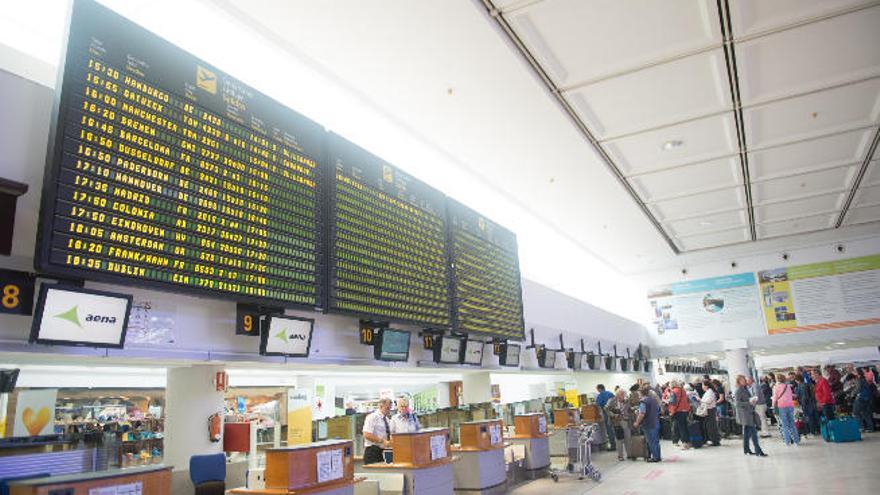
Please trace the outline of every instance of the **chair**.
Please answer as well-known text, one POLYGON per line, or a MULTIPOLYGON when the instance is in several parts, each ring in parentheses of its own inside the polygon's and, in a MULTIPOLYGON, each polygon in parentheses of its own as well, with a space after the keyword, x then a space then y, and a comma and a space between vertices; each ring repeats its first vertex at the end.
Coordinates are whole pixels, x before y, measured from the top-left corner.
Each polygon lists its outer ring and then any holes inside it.
POLYGON ((223 495, 225 491, 226 463, 226 457, 222 452, 217 454, 199 455, 195 455, 190 458, 190 462, 189 471, 191 480, 195 488, 195 495, 223 495))

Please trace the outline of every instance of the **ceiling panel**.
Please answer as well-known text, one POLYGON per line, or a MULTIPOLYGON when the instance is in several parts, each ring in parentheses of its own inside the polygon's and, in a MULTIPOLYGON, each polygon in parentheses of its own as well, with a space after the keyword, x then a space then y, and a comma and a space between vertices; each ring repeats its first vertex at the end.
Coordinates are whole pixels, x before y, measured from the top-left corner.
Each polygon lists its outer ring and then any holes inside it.
POLYGON ((674 123, 731 109, 723 51, 717 49, 712 51, 661 64, 578 88, 566 93, 581 117, 598 138, 605 139, 609 137, 674 123))
POLYGON ((791 24, 826 15, 870 2, 865 0, 738 0, 730 2, 731 17, 734 35, 737 39, 791 24))
POLYGON ((749 241, 750 237, 749 229, 743 228, 724 231, 679 238, 677 242, 684 250, 692 250, 712 247, 749 241))
POLYGON ((626 175, 663 169, 678 165, 712 160, 737 153, 735 129, 732 113, 724 114, 705 118, 608 141, 603 143, 620 168, 626 175), (681 145, 672 149, 664 149, 664 143, 680 142, 681 145))
POLYGON ((880 221, 880 206, 870 206, 872 207, 858 208, 852 208, 848 210, 844 223, 848 225, 873 222, 877 222, 880 221))
POLYGON ((510 21, 517 33, 558 85, 563 87, 595 79, 721 43, 715 2, 710 0, 633 0, 625 2, 614 0, 548 0, 529 6, 510 15, 510 21))
POLYGON ((795 200, 791 200, 755 206, 754 209, 756 222, 761 223, 765 223, 795 218, 839 211, 846 197, 846 193, 836 193, 832 194, 813 196, 795 200))
POLYGON ((736 52, 743 105, 748 105, 787 95, 796 94, 850 81, 862 79, 880 74, 880 28, 880 6, 814 23, 736 44, 736 52))
POLYGON ((851 185, 853 176, 856 171, 856 165, 825 170, 771 180, 752 184, 753 203, 759 204, 812 195, 847 190, 851 185))
POLYGON ((874 131, 869 129, 849 132, 765 149, 749 153, 749 161, 750 179, 761 180, 798 173, 853 164, 863 160, 874 131))
POLYGON ((744 119, 748 146, 758 148, 868 126, 876 123, 880 114, 880 78, 753 107, 744 109, 744 119))
POLYGON ((742 184, 742 177, 738 158, 732 157, 698 164, 674 168, 633 177, 630 181, 642 199, 648 202, 723 188, 736 186, 742 184))
POLYGON ((829 214, 808 217, 772 223, 760 224, 756 225, 756 232, 759 239, 783 236, 832 228, 837 218, 837 213, 829 214))
POLYGON ((655 212, 660 220, 666 222, 671 220, 704 216, 711 213, 741 209, 745 207, 745 196, 742 188, 737 187, 729 189, 698 194, 691 196, 666 200, 649 205, 650 209, 655 212))
POLYGON ((863 186, 858 189, 854 199, 854 205, 860 207, 880 205, 880 186, 870 187, 865 187, 863 186))
POLYGON ((865 175, 862 181, 861 185, 880 185, 880 160, 874 160, 870 162, 865 175))
POLYGON ((698 234, 714 232, 724 230, 728 230, 734 227, 748 228, 748 218, 745 210, 737 210, 733 211, 722 212, 700 217, 672 221, 666 224, 669 229, 674 236, 681 237, 698 234))

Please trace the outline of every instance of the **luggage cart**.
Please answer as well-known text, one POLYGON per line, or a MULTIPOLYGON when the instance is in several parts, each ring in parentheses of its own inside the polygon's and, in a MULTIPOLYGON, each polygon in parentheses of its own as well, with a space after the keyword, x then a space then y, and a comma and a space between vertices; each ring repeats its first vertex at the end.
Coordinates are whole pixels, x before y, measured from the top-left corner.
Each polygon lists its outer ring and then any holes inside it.
POLYGON ((601 482, 601 472, 592 463, 591 448, 593 437, 598 429, 598 425, 594 423, 568 426, 565 430, 566 442, 568 449, 568 463, 565 470, 550 469, 550 475, 554 482, 558 482, 560 476, 571 476, 581 480, 589 478, 596 482, 601 482))

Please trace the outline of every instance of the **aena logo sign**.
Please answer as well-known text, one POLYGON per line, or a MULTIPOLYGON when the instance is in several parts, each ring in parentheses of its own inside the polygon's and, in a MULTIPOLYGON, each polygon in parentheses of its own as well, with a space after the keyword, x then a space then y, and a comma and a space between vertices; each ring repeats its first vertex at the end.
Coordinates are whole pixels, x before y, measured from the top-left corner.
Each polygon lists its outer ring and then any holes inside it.
POLYGON ((283 329, 275 334, 274 337, 286 343, 290 341, 294 341, 298 340, 305 341, 307 336, 305 335, 291 331, 288 329, 283 329))
MULTIPOLYGON (((83 327, 83 323, 79 316, 79 310, 78 305, 75 305, 68 310, 57 314, 54 317, 71 323, 82 329, 83 327)), ((116 324, 116 318, 112 316, 106 316, 91 314, 87 314, 84 321, 89 323, 116 324)))

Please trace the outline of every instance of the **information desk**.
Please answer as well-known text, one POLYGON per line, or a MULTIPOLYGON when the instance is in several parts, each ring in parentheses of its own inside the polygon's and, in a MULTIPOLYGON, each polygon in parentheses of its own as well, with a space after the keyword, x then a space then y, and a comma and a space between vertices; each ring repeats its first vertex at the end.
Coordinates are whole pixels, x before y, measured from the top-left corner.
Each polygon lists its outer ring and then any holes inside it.
POLYGON ((462 461, 454 464, 454 487, 457 494, 468 493, 486 495, 506 492, 507 486, 507 474, 505 466, 504 451, 505 445, 502 434, 503 428, 501 419, 492 419, 488 420, 465 422, 460 424, 460 447, 452 449, 462 461))
POLYGON ((10 495, 171 495, 171 466, 156 465, 141 467, 37 478, 9 482, 10 495))
POLYGON ((524 467, 528 475, 533 478, 545 473, 550 464, 550 452, 546 417, 542 412, 514 416, 515 434, 512 441, 525 447, 524 467))
POLYGON ((453 463, 459 459, 450 456, 449 433, 448 428, 427 428, 415 433, 401 433, 392 435, 393 463, 377 463, 363 466, 368 478, 371 472, 398 473, 404 476, 405 493, 412 495, 452 495, 454 491, 453 463))
POLYGON ((580 421, 580 412, 575 408, 554 409, 554 428, 565 428, 571 425, 577 425, 580 421))
POLYGON ((266 454, 265 489, 238 488, 228 492, 236 494, 292 495, 296 494, 353 495, 354 475, 353 449, 352 440, 329 440, 292 447, 267 449, 266 454))

